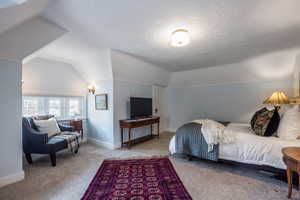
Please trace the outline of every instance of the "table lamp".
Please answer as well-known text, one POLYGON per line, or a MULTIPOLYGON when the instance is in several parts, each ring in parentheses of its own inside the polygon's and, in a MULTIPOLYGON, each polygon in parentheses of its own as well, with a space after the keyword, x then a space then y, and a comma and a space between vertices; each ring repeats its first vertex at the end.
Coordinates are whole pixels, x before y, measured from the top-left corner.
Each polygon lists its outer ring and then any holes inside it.
MULTIPOLYGON (((274 105, 275 109, 280 109, 280 105, 285 104, 289 104, 290 102, 288 98, 284 93, 284 92, 277 91, 273 93, 270 97, 263 101, 263 104, 270 104, 274 105)), ((299 101, 300 103, 300 98, 299 101)))

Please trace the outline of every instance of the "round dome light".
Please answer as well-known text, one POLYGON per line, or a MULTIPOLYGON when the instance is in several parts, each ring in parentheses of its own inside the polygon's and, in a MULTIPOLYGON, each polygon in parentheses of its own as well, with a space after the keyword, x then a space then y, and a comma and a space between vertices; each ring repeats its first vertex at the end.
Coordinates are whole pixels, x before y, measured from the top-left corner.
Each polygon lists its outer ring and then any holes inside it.
POLYGON ((171 45, 176 47, 180 47, 188 45, 190 42, 190 36, 188 31, 184 29, 180 29, 176 30, 172 33, 171 38, 171 45))

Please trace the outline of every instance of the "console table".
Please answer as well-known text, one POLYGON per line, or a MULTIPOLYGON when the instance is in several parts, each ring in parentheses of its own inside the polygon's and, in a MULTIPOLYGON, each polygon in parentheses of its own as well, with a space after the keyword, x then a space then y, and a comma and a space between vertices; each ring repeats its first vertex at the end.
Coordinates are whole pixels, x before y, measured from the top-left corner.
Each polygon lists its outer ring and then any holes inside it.
POLYGON ((136 119, 132 119, 120 120, 121 138, 121 145, 122 147, 126 145, 129 149, 133 143, 134 144, 144 141, 152 139, 155 137, 159 137, 159 129, 160 117, 152 117, 150 118, 136 119), (138 138, 132 140, 132 132, 130 131, 134 128, 143 127, 145 126, 150 126, 150 133, 149 135, 138 138), (125 142, 124 139, 124 128, 127 128, 128 130, 128 141, 125 142), (153 132, 153 124, 157 124, 157 134, 154 135, 152 132, 153 132))

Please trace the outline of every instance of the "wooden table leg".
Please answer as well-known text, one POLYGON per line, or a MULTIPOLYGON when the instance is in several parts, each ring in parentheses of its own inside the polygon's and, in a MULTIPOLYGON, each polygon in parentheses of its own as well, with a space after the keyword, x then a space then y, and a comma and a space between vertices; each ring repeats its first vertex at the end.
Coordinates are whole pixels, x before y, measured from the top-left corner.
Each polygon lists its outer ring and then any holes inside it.
POLYGON ((299 186, 299 195, 300 193, 300 174, 298 177, 299 184, 298 188, 299 186))
POLYGON ((289 168, 287 168, 287 172, 288 186, 288 196, 286 197, 291 198, 292 192, 292 170, 289 168))
POLYGON ((129 138, 128 143, 128 147, 130 150, 131 144, 131 128, 129 128, 128 131, 128 140, 129 138))
POLYGON ((123 128, 121 128, 121 147, 123 147, 123 128))
POLYGON ((150 126, 150 134, 152 137, 153 128, 152 123, 150 126))

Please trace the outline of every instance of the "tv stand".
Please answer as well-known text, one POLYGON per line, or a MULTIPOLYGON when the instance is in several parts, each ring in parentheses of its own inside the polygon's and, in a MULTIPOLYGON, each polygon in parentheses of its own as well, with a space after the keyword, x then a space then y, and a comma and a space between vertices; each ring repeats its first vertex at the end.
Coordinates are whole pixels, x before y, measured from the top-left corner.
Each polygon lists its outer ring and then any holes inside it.
POLYGON ((159 129, 160 117, 149 117, 145 118, 133 119, 120 120, 121 138, 121 147, 127 146, 129 148, 133 145, 131 144, 136 144, 144 141, 152 139, 155 137, 159 138, 159 129), (149 126, 150 124, 150 133, 149 135, 138 138, 132 140, 131 134, 131 130, 134 128, 149 126), (127 128, 128 130, 128 141, 124 142, 124 128, 127 128), (157 124, 157 134, 154 135, 153 132, 153 124, 157 124))

